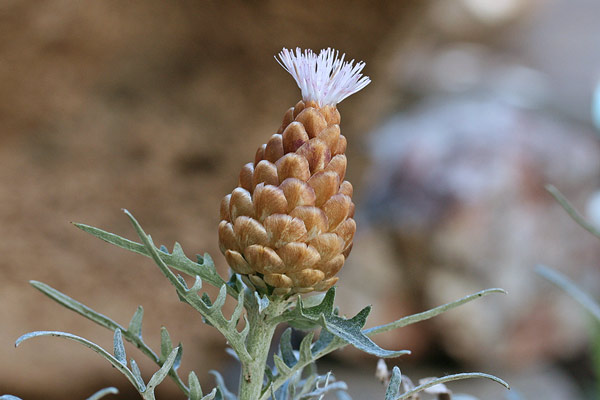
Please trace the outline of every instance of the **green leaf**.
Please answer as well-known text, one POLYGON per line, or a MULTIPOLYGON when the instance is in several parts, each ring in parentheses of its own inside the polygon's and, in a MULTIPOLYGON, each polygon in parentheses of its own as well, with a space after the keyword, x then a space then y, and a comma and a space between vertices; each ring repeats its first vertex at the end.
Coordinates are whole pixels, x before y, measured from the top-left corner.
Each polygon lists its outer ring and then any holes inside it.
POLYGON ((317 354, 331 344, 332 342, 336 337, 336 336, 332 334, 328 331, 324 329, 321 329, 317 341, 313 344, 312 349, 313 354, 317 354))
POLYGON ((107 395, 112 394, 117 394, 120 392, 114 387, 110 387, 102 389, 86 399, 87 400, 98 400, 107 395))
POLYGON ((282 317, 289 325, 297 329, 306 331, 315 329, 321 326, 319 323, 319 316, 322 314, 328 315, 333 313, 333 304, 335 296, 335 287, 331 287, 327 292, 319 304, 309 307, 305 307, 302 298, 298 297, 296 306, 293 310, 285 312, 282 317))
POLYGON ((188 384, 190 391, 189 400, 201 400, 203 394, 200 383, 194 371, 189 372, 188 380, 188 384))
POLYGON ((172 342, 168 331, 166 327, 162 326, 164 327, 161 327, 161 354, 160 359, 161 361, 165 361, 170 353, 172 352, 173 348, 172 342))
POLYGON ((71 310, 100 325, 113 331, 118 328, 123 330, 123 328, 113 320, 99 313, 53 288, 41 282, 33 280, 29 282, 32 286, 63 306, 71 310))
POLYGON ((114 353, 115 358, 123 365, 127 365, 127 361, 126 354, 122 337, 121 330, 117 328, 114 333, 113 343, 114 353))
POLYGON ((203 397, 202 398, 201 400, 212 400, 216 398, 217 392, 217 388, 213 388, 213 389, 210 393, 203 397))
POLYGON ((293 367, 298 361, 292 347, 291 340, 292 328, 288 327, 282 334, 280 338, 280 353, 283 360, 288 367, 293 367))
MULTIPOLYGON (((113 320, 99 313, 85 305, 75 300, 55 289, 43 283, 35 281, 30 281, 31 285, 58 303, 84 317, 96 323, 101 326, 114 332, 117 328, 121 330, 123 335, 126 340, 134 344, 147 356, 156 363, 160 365, 164 360, 160 360, 159 356, 152 351, 144 342, 140 336, 136 336, 127 330, 122 326, 113 320)), ((183 391, 187 393, 187 389, 177 374, 174 373, 169 375, 183 391)))
POLYGON ((131 370, 139 385, 142 390, 145 390, 146 386, 141 375, 141 372, 137 364, 134 359, 130 359, 131 370))
POLYGON ((455 308, 472 301, 494 293, 506 294, 505 290, 498 288, 491 288, 469 295, 457 300, 420 313, 407 316, 386 324, 364 330, 365 334, 370 336, 376 334, 396 329, 429 319, 455 308))
POLYGON ((349 343, 355 347, 369 354, 382 358, 389 358, 396 357, 411 353, 407 350, 391 351, 382 349, 377 345, 363 333, 362 329, 366 322, 366 318, 370 312, 371 307, 367 306, 351 319, 346 319, 332 314, 328 316, 322 315, 321 320, 324 328, 332 334, 349 343))
POLYGON ((179 348, 176 348, 171 351, 162 367, 156 372, 153 375, 150 379, 144 393, 148 392, 153 393, 155 388, 161 383, 168 374, 174 363, 178 352, 179 352, 179 348))
POLYGON ((219 293, 214 302, 212 306, 212 308, 217 309, 221 309, 223 306, 225 302, 227 294, 227 285, 223 284, 220 289, 219 293))
POLYGON ((314 332, 309 332, 302 340, 299 347, 299 363, 309 363, 312 359, 311 347, 312 341, 314 337, 314 332))
POLYGON ((263 294, 261 297, 258 292, 254 291, 254 295, 258 306, 258 313, 262 315, 262 311, 268 307, 270 302, 267 296, 263 294))
MULTIPOLYGON (((484 378, 489 379, 504 386, 506 389, 510 389, 510 386, 503 380, 495 376, 487 374, 481 373, 462 373, 460 374, 449 375, 444 377, 433 379, 408 391, 404 393, 400 396, 395 398, 391 398, 391 400, 403 400, 410 399, 416 394, 430 387, 434 386, 438 384, 452 381, 459 380, 474 378, 484 378)), ((389 400, 386 396, 385 400, 389 400)))
POLYGON ((279 355, 275 354, 273 357, 273 359, 278 375, 286 375, 290 374, 291 370, 290 368, 279 355))
MULTIPOLYGON (((155 248, 160 258, 168 265, 180 271, 193 276, 197 275, 207 282, 217 287, 221 287, 225 282, 219 275, 210 256, 206 253, 203 258, 199 256, 198 261, 203 261, 203 263, 198 263, 191 260, 185 255, 179 243, 176 243, 172 253, 165 252, 155 248)), ((79 223, 74 223, 76 227, 99 238, 104 241, 130 251, 150 257, 152 257, 151 253, 144 245, 94 227, 79 223)), ((230 294, 237 296, 232 287, 230 294)))
POLYGON ((363 351, 381 358, 397 357, 406 354, 410 354, 409 350, 391 351, 382 349, 366 336, 362 329, 366 323, 366 319, 370 311, 370 306, 365 308, 351 319, 340 317, 334 313, 334 309, 335 287, 331 287, 326 294, 321 303, 315 306, 307 308, 303 306, 302 299, 298 297, 297 304, 294 309, 283 313, 282 319, 295 327, 299 326, 305 328, 309 327, 313 329, 320 326, 337 337, 363 351))
POLYGON ((15 346, 19 346, 23 342, 34 337, 47 336, 59 337, 77 342, 89 348, 100 355, 105 359, 125 376, 140 393, 144 390, 139 386, 132 372, 116 358, 108 352, 96 344, 88 340, 72 334, 63 332, 53 331, 39 331, 26 334, 17 339, 15 346))
POLYGON ((181 363, 182 356, 183 350, 183 346, 181 342, 178 345, 178 349, 179 349, 176 355, 173 365, 173 370, 175 370, 176 371, 179 367, 181 363))
POLYGON ((142 306, 138 306, 138 307, 133 316, 129 324, 128 328, 128 332, 140 338, 142 337, 142 325, 143 315, 144 311, 142 306))
POLYGON ((400 370, 397 366, 394 366, 392 372, 391 378, 387 388, 385 396, 385 400, 396 400, 400 395, 400 388, 402 377, 400 370))

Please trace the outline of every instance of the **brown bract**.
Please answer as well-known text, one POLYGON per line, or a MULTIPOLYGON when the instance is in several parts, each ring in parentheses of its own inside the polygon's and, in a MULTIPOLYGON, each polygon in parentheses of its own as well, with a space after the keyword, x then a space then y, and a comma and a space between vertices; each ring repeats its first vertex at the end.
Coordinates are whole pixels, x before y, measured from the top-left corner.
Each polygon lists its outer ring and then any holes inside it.
POLYGON ((219 246, 230 267, 258 290, 271 294, 282 295, 327 290, 338 281, 336 275, 342 267, 350 252, 356 225, 353 219, 352 185, 344 180, 347 163, 345 154, 346 140, 339 128, 340 116, 336 106, 318 107, 317 103, 301 101, 286 111, 279 131, 257 150, 254 162, 243 165, 239 177, 239 186, 223 199, 221 206, 221 222, 219 226, 219 246))

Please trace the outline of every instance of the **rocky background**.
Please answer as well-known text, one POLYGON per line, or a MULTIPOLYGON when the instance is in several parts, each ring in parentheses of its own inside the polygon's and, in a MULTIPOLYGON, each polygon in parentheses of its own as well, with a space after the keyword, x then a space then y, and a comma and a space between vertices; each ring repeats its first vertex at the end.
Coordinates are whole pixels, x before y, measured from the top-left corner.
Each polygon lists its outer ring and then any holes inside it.
MULTIPOLYGON (((141 2, 49 0, 43 2, 5 1, 0 6, 0 248, 0 391, 29 399, 83 398, 105 385, 119 386, 122 398, 135 398, 123 378, 89 350, 60 340, 42 339, 13 348, 14 339, 30 330, 67 330, 110 348, 112 335, 51 302, 27 284, 29 279, 41 280, 125 324, 139 305, 145 306, 145 340, 157 348, 161 324, 167 326, 174 340, 185 343, 182 370, 194 369, 209 388, 214 383, 207 370, 230 368, 222 340, 191 311, 184 307, 151 261, 104 244, 69 225, 69 221, 82 222, 135 238, 121 207, 131 210, 158 244, 179 241, 188 254, 210 252, 224 275, 228 272, 216 244, 219 200, 236 185, 238 168, 253 157, 253 150, 276 130, 286 109, 300 98, 293 81, 272 58, 282 47, 335 48, 365 62, 373 84, 340 105, 343 133, 348 137, 349 179, 354 183, 359 227, 354 251, 340 276, 339 303, 348 315, 373 302, 372 326, 493 286, 505 287, 510 295, 487 299, 433 321, 378 338, 382 346, 413 349, 414 355, 396 362, 411 378, 480 368, 508 379, 526 399, 582 399, 592 386, 588 321, 577 305, 532 272, 538 262, 562 270, 599 298, 599 243, 572 222, 543 189, 545 182, 554 184, 584 210, 600 178, 600 148, 590 112, 592 94, 600 69, 600 54, 596 47, 598 6, 592 1, 423 1, 235 2, 149 1, 141 2)), ((351 364, 373 372, 376 361, 347 349, 330 360, 342 376, 351 364)), ((368 373, 349 382, 357 400, 382 390, 368 373)), ((463 389, 487 399, 505 399, 503 390, 474 382, 463 389)), ((158 391, 158 398, 181 398, 169 382, 158 391)), ((155 368, 142 362, 141 369, 149 374, 155 368)))

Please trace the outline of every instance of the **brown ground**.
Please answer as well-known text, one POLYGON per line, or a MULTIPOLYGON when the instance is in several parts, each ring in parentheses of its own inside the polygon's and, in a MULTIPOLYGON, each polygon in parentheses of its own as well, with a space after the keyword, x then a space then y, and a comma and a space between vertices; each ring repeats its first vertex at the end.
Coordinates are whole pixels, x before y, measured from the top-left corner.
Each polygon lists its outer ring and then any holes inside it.
MULTIPOLYGON (((219 200, 236 184, 238 167, 252 158, 254 149, 277 129, 284 111, 300 97, 294 83, 272 58, 284 46, 318 48, 332 46, 367 62, 367 71, 375 83, 361 95, 342 105, 343 130, 350 142, 349 152, 361 160, 362 149, 351 141, 375 120, 374 101, 387 91, 383 57, 401 32, 411 28, 421 10, 410 1, 368 2, 232 2, 152 1, 140 2, 51 0, 42 2, 7 1, 0 5, 0 164, 0 271, 0 391, 31 399, 78 399, 108 384, 126 388, 126 381, 94 354, 74 344, 46 338, 28 342, 15 350, 11 344, 19 335, 32 330, 67 330, 111 347, 111 334, 62 309, 27 285, 29 279, 41 280, 125 324, 139 303, 146 308, 145 337, 156 349, 160 324, 168 326, 174 341, 186 343, 182 370, 194 369, 206 383, 208 368, 220 368, 224 343, 190 311, 179 303, 173 291, 151 262, 100 242, 69 225, 68 221, 80 221, 135 238, 121 207, 130 209, 159 244, 180 241, 189 255, 210 251, 225 274, 224 263, 215 245, 219 200)), ((129 349, 147 374, 154 370, 133 349, 129 349)), ((350 165, 350 177, 359 175, 359 167, 350 165)), ((164 385, 163 396, 172 391, 174 386, 164 385)))

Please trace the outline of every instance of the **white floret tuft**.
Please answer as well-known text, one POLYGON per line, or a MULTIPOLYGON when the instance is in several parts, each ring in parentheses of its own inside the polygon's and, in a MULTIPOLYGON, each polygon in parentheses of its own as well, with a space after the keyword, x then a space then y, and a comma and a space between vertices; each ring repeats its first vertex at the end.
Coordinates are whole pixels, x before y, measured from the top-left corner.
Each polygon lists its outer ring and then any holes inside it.
POLYGON ((354 60, 344 62, 345 54, 339 56, 339 52, 330 48, 321 50, 318 56, 310 50, 302 51, 299 47, 294 51, 284 48, 276 59, 281 66, 292 75, 301 90, 304 101, 316 101, 320 106, 335 105, 351 95, 361 90, 371 82, 369 76, 364 76, 360 73, 366 64, 362 61, 354 64, 354 60))

